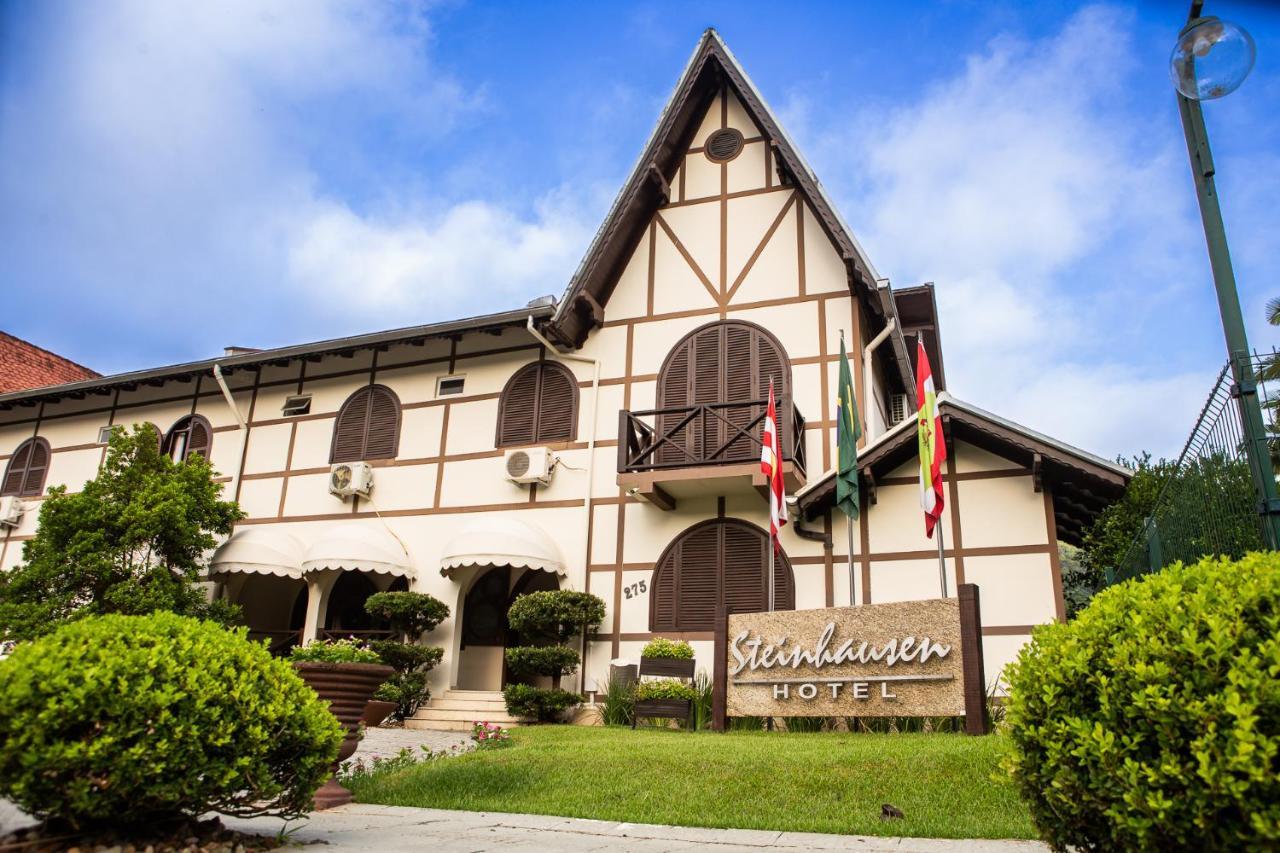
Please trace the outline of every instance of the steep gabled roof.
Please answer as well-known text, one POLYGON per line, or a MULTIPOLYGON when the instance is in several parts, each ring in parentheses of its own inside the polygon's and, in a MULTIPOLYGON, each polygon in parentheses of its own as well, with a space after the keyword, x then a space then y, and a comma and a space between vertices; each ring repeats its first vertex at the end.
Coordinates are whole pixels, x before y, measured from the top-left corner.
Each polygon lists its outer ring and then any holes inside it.
MULTIPOLYGON (((548 331, 567 346, 579 346, 593 327, 602 322, 604 308, 626 262, 635 249, 655 209, 666 201, 670 182, 689 147, 704 114, 723 86, 731 90, 767 138, 784 181, 797 185, 844 260, 854 292, 859 292, 877 317, 893 311, 886 287, 876 288, 879 275, 821 185, 744 70, 714 29, 705 30, 654 130, 568 286, 548 331)), ((899 356, 907 355, 899 339, 894 346, 899 356)))
POLYGON ((98 373, 51 351, 0 330, 0 393, 97 377, 98 373))

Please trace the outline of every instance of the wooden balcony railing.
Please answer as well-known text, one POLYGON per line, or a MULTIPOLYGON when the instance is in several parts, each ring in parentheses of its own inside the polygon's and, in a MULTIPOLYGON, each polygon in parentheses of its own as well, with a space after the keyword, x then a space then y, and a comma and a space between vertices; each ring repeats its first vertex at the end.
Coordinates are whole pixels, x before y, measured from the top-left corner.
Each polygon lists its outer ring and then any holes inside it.
MULTIPOLYGON (((642 411, 619 411, 618 470, 620 474, 758 462, 761 454, 761 441, 768 400, 755 400, 745 402, 715 403, 642 411)), ((784 397, 777 402, 779 437, 783 460, 791 463, 801 476, 805 476, 804 418, 788 398, 784 397)))

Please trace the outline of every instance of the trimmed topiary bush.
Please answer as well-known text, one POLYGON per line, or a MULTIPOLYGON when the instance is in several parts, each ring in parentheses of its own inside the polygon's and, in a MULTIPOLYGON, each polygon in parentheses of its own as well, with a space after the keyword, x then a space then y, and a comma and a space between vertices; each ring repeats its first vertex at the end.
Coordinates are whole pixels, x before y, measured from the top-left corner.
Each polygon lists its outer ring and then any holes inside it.
POLYGON ((378 592, 369 596, 364 605, 367 614, 390 623, 406 642, 412 641, 422 634, 433 630, 450 615, 450 608, 437 598, 425 593, 403 591, 378 592))
POLYGON ((212 811, 235 815, 299 816, 311 809, 312 794, 328 776, 343 734, 338 723, 286 661, 272 658, 263 645, 247 641, 244 628, 232 630, 167 612, 147 616, 110 615, 73 622, 36 641, 20 645, 0 666, 0 791, 32 814, 81 829, 99 824, 145 824, 212 811))
POLYGON ((656 658, 689 660, 695 657, 693 647, 686 641, 659 637, 655 637, 644 646, 641 654, 642 658, 656 658))
POLYGON ((585 701, 581 695, 567 690, 539 688, 523 684, 508 684, 503 692, 507 710, 513 716, 535 719, 541 722, 555 721, 562 712, 585 701))
POLYGON ((510 669, 519 676, 543 675, 558 678, 565 674, 571 674, 576 671, 579 661, 579 654, 575 650, 565 646, 546 646, 544 647, 516 647, 505 650, 505 658, 510 669))
POLYGON ((508 619, 510 628, 527 637, 553 636, 562 643, 588 627, 598 625, 604 620, 605 606, 603 600, 593 594, 570 590, 549 590, 529 593, 518 596, 509 608, 508 619))
POLYGON ((1250 554, 1241 560, 1209 559, 1188 567, 1178 563, 1156 574, 1102 591, 1073 622, 1040 627, 1007 673, 1011 688, 1006 722, 1013 748, 1006 762, 1044 838, 1059 850, 1071 845, 1083 850, 1148 849, 1258 850, 1280 846, 1280 553, 1250 554))
POLYGON ((388 621, 398 640, 379 640, 369 644, 383 662, 397 671, 375 691, 374 699, 397 703, 395 715, 400 721, 409 718, 431 696, 428 688, 429 672, 442 660, 444 648, 418 645, 417 640, 424 633, 434 630, 450 613, 449 606, 427 593, 395 591, 373 594, 366 600, 365 609, 371 616, 388 621))

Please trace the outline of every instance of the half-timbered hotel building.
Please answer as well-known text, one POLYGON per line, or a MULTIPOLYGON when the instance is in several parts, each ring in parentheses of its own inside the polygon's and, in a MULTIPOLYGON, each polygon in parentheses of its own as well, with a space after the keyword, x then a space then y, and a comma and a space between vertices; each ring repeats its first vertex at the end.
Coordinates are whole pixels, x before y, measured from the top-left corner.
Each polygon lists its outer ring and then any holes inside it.
MULTIPOLYGON (((1058 552, 1126 485, 1125 469, 950 397, 932 285, 891 288, 859 244, 758 92, 714 30, 703 36, 644 150, 562 296, 503 313, 263 351, 233 350, 216 359, 0 395, 0 458, 8 517, 0 547, 0 568, 18 564, 48 486, 80 487, 104 459, 106 427, 150 422, 173 457, 205 453, 248 515, 211 559, 211 589, 242 604, 251 630, 279 646, 328 634, 374 630, 360 605, 371 591, 402 587, 429 592, 451 605, 452 616, 425 640, 446 649, 423 721, 467 720, 504 682, 505 607, 519 592, 560 586, 591 591, 607 602, 607 620, 589 640, 581 685, 590 693, 615 659, 633 660, 653 635, 688 638, 708 669, 715 614, 722 601, 733 611, 765 609, 767 508, 758 463, 763 404, 771 377, 778 391, 780 430, 793 522, 784 528, 775 580, 781 609, 846 605, 851 597, 845 517, 833 510, 834 407, 840 338, 846 339, 865 425, 860 456, 864 506, 853 530, 853 601, 867 603, 938 596, 936 542, 924 537, 915 470, 913 353, 922 338, 932 362, 950 449, 944 529, 949 583, 972 582, 980 587, 986 670, 994 678, 1037 624, 1065 618, 1058 552), (368 463, 373 486, 366 496, 332 494, 334 464, 368 463)), ((359 464, 340 474, 360 478, 359 464)))

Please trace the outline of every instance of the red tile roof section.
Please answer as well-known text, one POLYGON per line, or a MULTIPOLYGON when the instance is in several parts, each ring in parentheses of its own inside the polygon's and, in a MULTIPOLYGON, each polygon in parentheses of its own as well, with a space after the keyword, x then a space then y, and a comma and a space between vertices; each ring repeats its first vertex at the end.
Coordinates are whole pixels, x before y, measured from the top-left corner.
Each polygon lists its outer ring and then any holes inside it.
POLYGON ((98 373, 49 351, 0 330, 0 393, 35 388, 99 377, 98 373))

